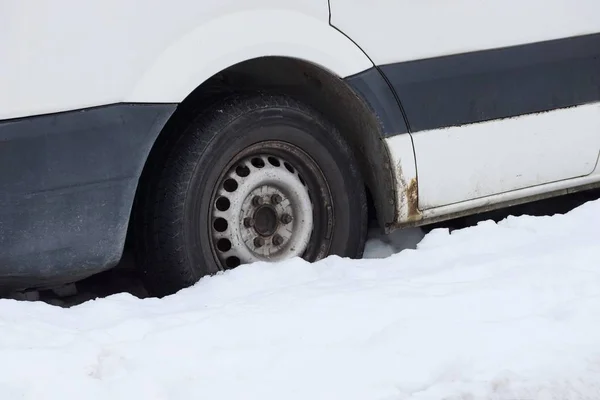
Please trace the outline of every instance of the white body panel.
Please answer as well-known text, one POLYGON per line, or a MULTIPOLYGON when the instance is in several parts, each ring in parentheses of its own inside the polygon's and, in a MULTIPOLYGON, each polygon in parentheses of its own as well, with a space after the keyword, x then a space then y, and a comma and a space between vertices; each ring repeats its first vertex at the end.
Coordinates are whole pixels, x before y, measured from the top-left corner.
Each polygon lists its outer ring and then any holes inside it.
MULTIPOLYGON (((419 207, 422 219, 427 219, 503 202, 569 188, 600 182, 600 169, 598 162, 600 143, 600 103, 503 120, 417 133, 412 135, 417 156, 417 172, 419 188, 419 207), (545 135, 551 144, 541 149, 537 146, 539 135, 545 135)), ((407 158, 408 139, 398 139, 410 135, 400 135, 385 140, 393 159, 407 158)), ((403 190, 398 190, 398 203, 406 202, 403 190)), ((400 222, 408 222, 404 214, 400 213, 400 222)))
POLYGON ((592 33, 600 31, 600 0, 512 0, 496 1, 466 0, 377 0, 369 1, 331 0, 332 24, 340 29, 355 41, 377 65, 515 45, 592 33))
POLYGON ((427 209, 524 188, 540 184, 588 175, 595 169, 600 149, 600 103, 553 111, 436 130, 418 132, 413 135, 419 181, 419 209, 427 209))
POLYGON ((0 6, 0 119, 20 117, 120 102, 179 102, 211 75, 235 63, 260 56, 286 56, 304 59, 319 65, 342 77, 359 72, 373 66, 368 58, 349 39, 328 25, 329 13, 327 0, 234 0, 212 1, 175 0, 168 2, 153 0, 107 0, 99 2, 68 0, 53 2, 46 0, 4 0, 0 6))

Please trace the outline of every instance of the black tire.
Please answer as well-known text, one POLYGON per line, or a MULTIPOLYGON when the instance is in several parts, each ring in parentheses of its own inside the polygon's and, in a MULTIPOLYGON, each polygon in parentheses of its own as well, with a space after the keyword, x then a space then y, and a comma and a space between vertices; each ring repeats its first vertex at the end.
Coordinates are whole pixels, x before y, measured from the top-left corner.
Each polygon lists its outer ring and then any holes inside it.
MULTIPOLYGON (((160 164, 153 174, 144 178, 136 206, 135 229, 137 264, 146 287, 151 295, 164 296, 194 284, 202 277, 239 264, 234 257, 227 258, 215 243, 221 244, 214 222, 219 210, 215 210, 217 191, 221 190, 224 173, 230 173, 245 156, 250 157, 258 151, 291 160, 285 167, 299 178, 312 202, 312 227, 309 241, 301 256, 311 262, 332 255, 354 258, 362 257, 367 231, 367 204, 363 180, 349 146, 333 125, 317 112, 295 100, 284 96, 258 94, 250 96, 238 96, 225 100, 202 113, 170 144, 166 144, 160 164)), ((274 214, 276 224, 282 224, 276 206, 269 206, 276 211, 263 210, 260 220, 271 221, 274 214)), ((230 226, 240 220, 241 215, 229 221, 230 226)), ((258 232, 258 225, 247 232, 258 232)), ((273 238, 270 249, 276 249, 273 238)))

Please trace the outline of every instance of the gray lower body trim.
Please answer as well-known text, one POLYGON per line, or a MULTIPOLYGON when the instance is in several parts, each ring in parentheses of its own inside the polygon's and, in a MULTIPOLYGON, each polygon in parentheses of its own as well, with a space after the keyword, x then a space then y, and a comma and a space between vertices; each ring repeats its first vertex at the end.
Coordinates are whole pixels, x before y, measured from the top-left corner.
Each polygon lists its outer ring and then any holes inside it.
POLYGON ((139 177, 151 147, 166 122, 176 108, 175 104, 117 104, 107 106, 0 122, 0 287, 20 288, 72 281, 114 266, 122 255, 132 205, 139 177))

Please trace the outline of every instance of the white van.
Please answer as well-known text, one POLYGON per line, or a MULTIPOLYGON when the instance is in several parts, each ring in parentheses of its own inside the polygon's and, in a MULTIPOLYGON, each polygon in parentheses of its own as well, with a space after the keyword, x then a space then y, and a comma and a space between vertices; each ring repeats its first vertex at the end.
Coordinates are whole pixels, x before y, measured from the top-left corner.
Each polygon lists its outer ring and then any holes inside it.
POLYGON ((200 277, 257 260, 276 261, 298 256, 312 262, 332 254, 360 258, 365 243, 369 197, 384 231, 424 224, 600 185, 600 2, 596 0, 511 0, 482 2, 475 0, 170 0, 111 0, 95 1, 3 0, 0 12, 0 285, 15 289, 48 287, 74 281, 117 265, 127 242, 133 244, 144 282, 153 295, 166 295, 196 282, 200 277))

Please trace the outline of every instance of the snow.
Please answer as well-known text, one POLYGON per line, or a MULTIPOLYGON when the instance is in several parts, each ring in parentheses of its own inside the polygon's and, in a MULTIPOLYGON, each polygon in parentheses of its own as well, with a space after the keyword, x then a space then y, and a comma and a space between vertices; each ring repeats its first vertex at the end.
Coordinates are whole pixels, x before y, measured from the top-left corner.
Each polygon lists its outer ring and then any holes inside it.
POLYGON ((498 223, 487 221, 463 230, 436 229, 423 237, 418 229, 390 238, 373 239, 368 245, 368 257, 388 257, 354 260, 332 257, 312 265, 297 259, 276 264, 256 263, 201 280, 197 285, 167 298, 140 300, 124 293, 66 309, 35 302, 0 301, 0 390, 3 399, 250 399, 379 399, 384 400, 475 399, 600 399, 600 201, 593 201, 566 214, 549 217, 510 217, 498 223), (417 246, 390 256, 398 246, 417 246))

